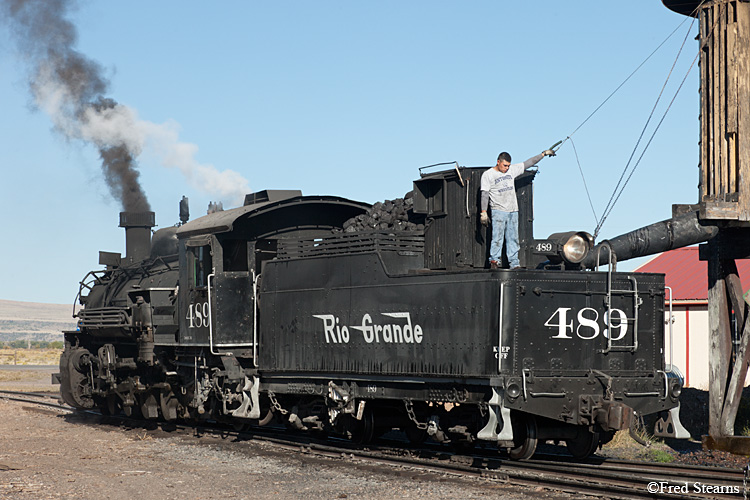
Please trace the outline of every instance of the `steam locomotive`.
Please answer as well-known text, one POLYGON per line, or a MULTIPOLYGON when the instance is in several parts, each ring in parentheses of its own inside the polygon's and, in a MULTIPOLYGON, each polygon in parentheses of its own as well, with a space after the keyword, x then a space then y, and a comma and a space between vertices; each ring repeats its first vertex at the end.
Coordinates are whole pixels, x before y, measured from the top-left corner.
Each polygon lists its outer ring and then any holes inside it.
POLYGON ((412 441, 433 440, 465 447, 489 441, 519 460, 533 456, 539 441, 564 441, 574 457, 586 457, 639 416, 658 413, 657 434, 678 437, 683 431, 676 414, 682 381, 665 366, 665 288, 663 275, 581 269, 581 263, 593 248, 592 236, 584 232, 559 233, 542 240, 533 237, 533 169, 517 178, 521 269, 487 269, 489 231, 480 224, 478 215, 481 168, 463 168, 421 174, 414 183, 407 214, 423 218, 424 225, 399 228, 377 224, 368 230, 352 230, 350 221, 373 215, 371 205, 333 196, 304 196, 298 191, 263 191, 247 195, 242 207, 214 212, 191 221, 181 208, 181 224, 154 231, 154 212, 121 212, 119 225, 126 229, 126 256, 100 251, 102 270, 92 271, 81 281, 77 330, 66 332, 59 377, 62 399, 72 406, 158 419, 208 419, 240 425, 284 424, 293 429, 337 433, 361 443, 398 428, 412 441))

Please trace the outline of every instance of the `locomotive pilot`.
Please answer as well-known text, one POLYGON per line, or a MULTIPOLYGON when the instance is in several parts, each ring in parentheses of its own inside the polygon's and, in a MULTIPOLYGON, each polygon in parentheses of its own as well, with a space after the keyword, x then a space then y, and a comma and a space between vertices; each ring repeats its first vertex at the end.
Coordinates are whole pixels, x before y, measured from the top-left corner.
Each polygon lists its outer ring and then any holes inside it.
POLYGON ((527 169, 535 165, 546 156, 555 156, 554 150, 549 149, 521 163, 511 164, 511 157, 509 153, 503 152, 499 154, 496 165, 484 172, 481 178, 481 209, 480 220, 483 226, 490 225, 490 217, 487 212, 488 204, 491 211, 492 238, 490 248, 489 264, 491 269, 498 269, 502 261, 503 242, 505 242, 508 261, 511 269, 520 268, 519 256, 518 209, 514 180, 527 169))

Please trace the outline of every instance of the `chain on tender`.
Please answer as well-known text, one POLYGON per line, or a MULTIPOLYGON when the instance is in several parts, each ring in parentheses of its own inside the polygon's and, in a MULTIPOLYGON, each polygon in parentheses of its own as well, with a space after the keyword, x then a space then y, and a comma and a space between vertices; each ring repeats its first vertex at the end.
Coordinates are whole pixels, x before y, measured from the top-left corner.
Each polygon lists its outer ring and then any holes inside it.
POLYGON ((268 396, 273 410, 278 412, 284 415, 288 414, 289 412, 283 408, 281 406, 276 399, 275 395, 272 391, 268 391, 268 396))
POLYGON ((428 423, 421 423, 418 421, 414 412, 412 402, 408 400, 404 400, 404 403, 408 417, 411 421, 415 423, 416 427, 421 430, 424 430, 428 428, 428 423))

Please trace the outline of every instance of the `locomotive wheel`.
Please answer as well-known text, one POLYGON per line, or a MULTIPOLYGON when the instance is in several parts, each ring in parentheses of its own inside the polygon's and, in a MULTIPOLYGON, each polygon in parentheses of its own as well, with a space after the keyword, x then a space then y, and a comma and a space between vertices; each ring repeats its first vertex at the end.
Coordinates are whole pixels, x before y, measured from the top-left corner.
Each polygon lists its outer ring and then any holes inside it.
POLYGON ((159 400, 160 404, 159 405, 162 417, 167 421, 172 421, 177 419, 179 402, 174 394, 170 391, 168 392, 160 392, 159 400))
POLYGON ((123 413, 128 417, 139 419, 142 415, 141 414, 140 405, 136 403, 131 405, 123 406, 123 413))
POLYGON ((94 408, 94 399, 90 396, 91 392, 91 385, 88 377, 75 371, 72 375, 72 386, 73 384, 72 395, 76 407, 81 408, 94 408))
POLYGON ((95 404, 90 394, 91 392, 88 377, 74 370, 67 370, 62 372, 61 381, 61 386, 60 390, 63 401, 72 407, 86 409, 93 408, 95 404))
POLYGON ((606 432, 600 433, 600 444, 601 446, 605 445, 611 441, 614 437, 617 431, 611 430, 606 432))
POLYGON ((457 453, 465 454, 470 452, 476 447, 475 442, 470 441, 466 440, 453 440, 452 438, 450 445, 457 453))
POLYGON ((76 349, 71 352, 70 363, 74 369, 82 373, 89 373, 89 366, 91 362, 91 354, 88 350, 84 349, 76 349))
POLYGON ((403 430, 411 444, 418 445, 423 443, 427 440, 428 436, 426 429, 419 429, 414 425, 406 427, 403 430))
POLYGON ((375 434, 374 416, 372 410, 365 409, 362 416, 362 420, 358 421, 354 418, 350 416, 352 423, 350 430, 351 440, 358 444, 366 444, 371 442, 375 434))
POLYGON ((512 419, 513 430, 514 434, 514 443, 516 447, 512 448, 509 453, 510 457, 515 460, 524 460, 532 457, 536 450, 538 441, 537 436, 537 427, 535 418, 529 414, 525 416, 512 419))
POLYGON ((153 420, 159 418, 159 412, 157 400, 155 396, 152 392, 146 392, 148 393, 141 394, 138 399, 140 403, 140 408, 141 414, 144 418, 153 420))
POLYGON ((274 413, 272 409, 268 407, 265 417, 259 420, 258 423, 259 426, 264 426, 271 422, 272 421, 274 417, 274 413))
POLYGON ((599 445, 600 437, 599 432, 591 432, 587 430, 581 430, 575 438, 566 440, 566 447, 573 457, 577 459, 585 459, 594 453, 599 445))
POLYGON ((105 398, 100 400, 98 407, 103 415, 112 416, 118 414, 120 409, 119 399, 117 395, 109 393, 105 398))
POLYGON ((252 425, 249 423, 242 422, 235 419, 231 424, 232 427, 235 431, 240 432, 248 432, 252 429, 252 425))

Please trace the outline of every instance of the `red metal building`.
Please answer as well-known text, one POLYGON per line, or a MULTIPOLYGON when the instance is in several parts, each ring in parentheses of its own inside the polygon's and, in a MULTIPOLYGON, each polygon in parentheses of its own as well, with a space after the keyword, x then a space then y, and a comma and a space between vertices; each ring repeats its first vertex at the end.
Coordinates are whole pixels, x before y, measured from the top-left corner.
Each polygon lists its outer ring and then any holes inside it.
MULTIPOLYGON (((708 295, 707 262, 698 260, 698 246, 693 246, 673 250, 659 254, 635 270, 639 272, 665 273, 666 277, 666 286, 671 287, 673 296, 673 338, 672 353, 674 357, 673 362, 684 373, 686 386, 708 389, 709 330, 708 325, 708 295)), ((750 260, 736 260, 744 292, 750 290, 750 260)), ((667 336, 666 359, 670 363, 670 350, 667 336)))

